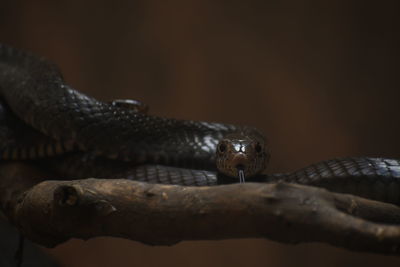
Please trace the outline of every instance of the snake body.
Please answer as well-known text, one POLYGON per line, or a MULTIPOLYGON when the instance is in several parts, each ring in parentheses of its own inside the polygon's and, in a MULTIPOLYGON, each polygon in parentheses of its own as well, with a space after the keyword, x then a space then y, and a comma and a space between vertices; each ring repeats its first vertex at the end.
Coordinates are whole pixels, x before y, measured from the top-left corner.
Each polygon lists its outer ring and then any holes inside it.
POLYGON ((215 165, 215 148, 218 142, 225 134, 238 131, 238 127, 226 124, 170 119, 143 114, 132 110, 104 103, 81 93, 67 86, 56 66, 45 60, 3 44, 0 48, 0 94, 11 110, 20 119, 38 131, 62 144, 64 152, 74 146, 85 151, 94 151, 108 157, 131 162, 135 164, 147 162, 155 162, 170 165, 211 169, 215 165))
MULTIPOLYGON (((260 136, 257 130, 250 127, 241 127, 227 124, 173 119, 148 115, 125 107, 99 101, 75 90, 65 83, 60 72, 56 66, 44 59, 6 45, 0 45, 0 156, 2 160, 14 159, 34 160, 39 164, 55 167, 58 177, 67 179, 91 177, 108 178, 125 178, 154 183, 173 184, 193 186, 215 185, 235 181, 216 171, 216 155, 217 145, 227 136, 242 132, 260 136)), ((318 186, 334 191, 353 194, 400 205, 400 161, 380 158, 343 158, 321 162, 291 173, 275 174, 258 174, 252 180, 259 182, 287 182, 318 186)), ((260 151, 256 146, 253 151, 260 151)))

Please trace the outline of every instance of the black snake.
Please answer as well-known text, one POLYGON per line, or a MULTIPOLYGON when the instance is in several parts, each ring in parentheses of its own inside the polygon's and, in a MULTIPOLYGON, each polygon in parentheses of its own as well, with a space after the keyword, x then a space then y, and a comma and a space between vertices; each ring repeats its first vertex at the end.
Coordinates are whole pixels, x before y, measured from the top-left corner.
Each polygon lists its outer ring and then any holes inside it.
POLYGON ((275 174, 258 174, 264 168, 269 155, 262 136, 255 128, 218 123, 171 119, 148 115, 136 103, 132 104, 128 101, 117 101, 105 103, 83 94, 73 89, 65 83, 57 67, 46 60, 9 46, 0 44, 0 159, 5 160, 33 160, 57 172, 57 177, 68 179, 91 177, 108 178, 125 178, 153 183, 174 184, 192 186, 214 185, 238 181, 228 176, 246 175, 247 181, 266 182, 275 182, 280 181, 318 186, 337 192, 348 193, 396 204, 400 204, 400 161, 395 159, 375 158, 347 158, 324 161, 291 173, 275 174), (241 156, 230 156, 235 149, 241 156), (248 151, 250 156, 244 156, 248 151), (222 173, 217 171, 217 166, 222 173))

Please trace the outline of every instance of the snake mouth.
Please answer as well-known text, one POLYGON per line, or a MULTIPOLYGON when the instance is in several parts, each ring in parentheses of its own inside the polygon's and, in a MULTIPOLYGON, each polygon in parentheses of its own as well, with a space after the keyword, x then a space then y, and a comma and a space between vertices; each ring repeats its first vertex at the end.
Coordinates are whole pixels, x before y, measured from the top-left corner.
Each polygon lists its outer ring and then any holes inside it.
POLYGON ((243 164, 238 164, 235 166, 237 170, 244 170, 245 169, 245 165, 243 164))

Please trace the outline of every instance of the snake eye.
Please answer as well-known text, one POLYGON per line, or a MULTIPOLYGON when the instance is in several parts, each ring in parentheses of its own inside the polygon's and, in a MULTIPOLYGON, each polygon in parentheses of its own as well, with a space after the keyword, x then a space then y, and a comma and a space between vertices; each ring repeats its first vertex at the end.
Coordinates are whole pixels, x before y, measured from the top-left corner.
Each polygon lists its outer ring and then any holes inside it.
POLYGON ((260 143, 256 143, 254 148, 256 152, 257 153, 261 153, 262 151, 262 147, 260 143))
POLYGON ((218 146, 218 150, 220 153, 224 153, 226 150, 227 149, 226 144, 222 143, 221 142, 218 146))

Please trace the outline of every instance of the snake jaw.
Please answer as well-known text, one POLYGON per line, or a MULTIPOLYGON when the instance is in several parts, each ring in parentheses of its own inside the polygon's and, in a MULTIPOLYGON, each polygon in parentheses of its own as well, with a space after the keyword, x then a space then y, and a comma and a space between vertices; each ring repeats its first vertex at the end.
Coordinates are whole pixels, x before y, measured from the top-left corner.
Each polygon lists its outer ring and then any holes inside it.
POLYGON ((251 173, 251 170, 249 166, 251 165, 248 157, 245 153, 239 152, 233 156, 233 158, 231 161, 233 172, 235 172, 238 179, 239 178, 239 183, 244 183, 244 181, 246 174, 251 173))

